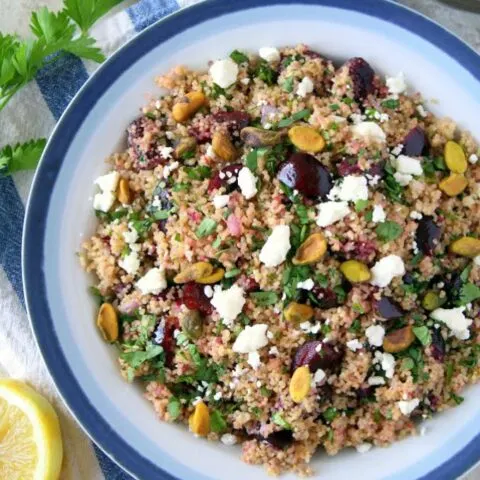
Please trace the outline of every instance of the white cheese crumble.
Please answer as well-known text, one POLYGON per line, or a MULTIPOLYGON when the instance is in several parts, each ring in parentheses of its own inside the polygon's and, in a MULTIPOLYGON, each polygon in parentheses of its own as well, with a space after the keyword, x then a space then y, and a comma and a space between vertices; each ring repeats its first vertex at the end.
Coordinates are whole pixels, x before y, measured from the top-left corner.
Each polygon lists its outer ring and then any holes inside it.
POLYGON ((241 353, 245 353, 256 352, 260 348, 264 347, 268 342, 267 331, 269 326, 265 323, 258 323, 254 325, 247 325, 240 333, 234 343, 232 349, 234 352, 241 353))
POLYGON ((268 354, 269 353, 271 355, 279 355, 279 351, 277 347, 276 346, 272 346, 269 350, 268 354))
POLYGON ((384 371, 387 378, 393 378, 395 367, 395 358, 390 353, 384 352, 385 353, 380 352, 376 352, 375 355, 381 363, 381 367, 384 371))
POLYGON ((428 116, 428 112, 425 109, 423 105, 417 105, 416 109, 419 115, 423 118, 427 117, 428 116))
POLYGON ((478 155, 474 154, 473 154, 469 156, 468 160, 470 164, 475 164, 477 163, 479 159, 478 155))
POLYGON ((374 122, 366 121, 361 122, 350 127, 352 133, 354 137, 359 138, 368 142, 385 143, 386 141, 386 134, 378 124, 374 122))
POLYGON ((296 92, 298 96, 303 98, 313 91, 314 87, 314 85, 312 81, 309 77, 304 77, 297 87, 297 91, 296 92))
POLYGON ((465 309, 464 307, 456 307, 458 308, 446 309, 440 308, 436 309, 430 313, 432 319, 445 323, 452 332, 454 336, 460 340, 465 340, 470 337, 470 333, 468 329, 472 325, 472 320, 465 317, 464 313, 465 309))
POLYGON ((382 326, 378 325, 371 325, 366 329, 365 333, 367 338, 370 345, 379 347, 382 346, 384 337, 385 335, 385 330, 382 326))
POLYGON ((248 357, 247 362, 254 370, 258 369, 261 364, 260 356, 258 352, 256 351, 248 353, 248 357))
POLYGON ((297 289, 312 290, 314 286, 314 281, 310 278, 300 282, 297 282, 297 289))
POLYGON ((268 62, 272 62, 279 61, 280 59, 280 53, 278 49, 274 47, 261 47, 259 50, 259 55, 260 57, 268 62))
POLYGON ((118 262, 119 266, 127 272, 128 274, 133 275, 137 272, 140 266, 140 260, 137 251, 132 251, 122 259, 118 262))
POLYGON ((113 171, 108 174, 101 176, 96 179, 94 183, 100 188, 102 192, 115 192, 118 184, 119 178, 120 178, 118 172, 113 171))
POLYGON ((152 294, 158 294, 167 287, 167 283, 164 270, 155 267, 151 269, 141 278, 137 281, 136 285, 139 289, 143 295, 152 294))
POLYGON ((398 184, 402 186, 406 186, 413 180, 413 176, 410 174, 406 174, 398 172, 395 172, 394 175, 393 175, 398 184))
POLYGON ((384 385, 385 383, 385 381, 383 377, 379 376, 371 376, 373 377, 369 377, 367 381, 369 385, 373 386, 377 386, 384 385))
POLYGON ((375 223, 381 223, 385 221, 386 219, 386 214, 382 205, 380 205, 376 204, 373 209, 372 216, 372 221, 375 223))
POLYGON ((388 88, 389 93, 393 95, 398 95, 402 93, 407 89, 407 85, 405 81, 405 77, 403 72, 399 72, 396 77, 386 77, 386 84, 388 88))
POLYGON ((204 288, 204 293, 207 298, 212 298, 213 296, 213 289, 211 285, 206 285, 204 288))
POLYGON ((357 339, 353 339, 346 342, 346 346, 352 351, 355 352, 358 350, 363 348, 363 344, 357 339))
POLYGON ((313 380, 314 384, 319 384, 325 380, 326 376, 326 374, 324 370, 320 369, 318 369, 315 373, 313 377, 313 380))
POLYGON ((414 399, 410 400, 406 400, 398 401, 397 404, 402 414, 409 416, 415 409, 419 404, 420 403, 419 399, 414 399))
POLYGON ((160 146, 159 145, 158 150, 160 154, 164 159, 168 159, 171 158, 171 155, 174 150, 172 147, 164 146, 160 146))
POLYGON ((362 454, 367 452, 372 448, 372 444, 368 443, 362 443, 358 445, 356 445, 355 449, 356 447, 357 452, 362 453, 362 454))
POLYGON ((260 261, 268 267, 274 267, 279 265, 284 262, 291 246, 290 241, 290 227, 286 225, 278 225, 273 228, 272 232, 263 246, 260 252, 259 257, 260 261))
POLYGON ((473 258, 475 259, 473 261, 476 266, 480 266, 480 255, 477 256, 473 258))
MULTIPOLYGON (((162 174, 163 174, 163 178, 167 179, 173 171, 177 169, 179 166, 179 162, 177 161, 175 161, 168 165, 166 165, 164 166, 162 174)), ((166 148, 170 148, 168 147, 163 147, 166 148)))
POLYGON ((229 201, 230 197, 227 193, 226 195, 216 195, 213 199, 213 203, 216 209, 219 209, 224 207, 227 206, 229 201))
POLYGON ((129 229, 127 232, 123 232, 123 234, 122 234, 124 239, 127 244, 133 244, 137 241, 138 237, 138 233, 134 228, 133 229, 131 224, 128 225, 129 229))
POLYGON ((252 198, 256 195, 257 191, 256 181, 256 177, 248 167, 242 167, 238 174, 238 184, 243 195, 247 200, 252 198))
POLYGON ((113 205, 115 201, 115 194, 111 192, 103 192, 95 194, 93 202, 93 209, 104 212, 108 212, 113 205))
POLYGON ((319 204, 318 208, 319 212, 316 221, 317 225, 321 227, 325 227, 333 224, 338 221, 342 219, 350 213, 350 209, 346 201, 337 202, 331 201, 319 204))
POLYGON ((245 303, 244 290, 235 284, 228 289, 222 290, 221 286, 215 286, 214 292, 211 303, 217 311, 221 318, 222 318, 225 325, 231 325, 235 319, 241 312, 245 303))
POLYGON ((391 150, 391 154, 395 156, 396 156, 400 155, 403 150, 404 146, 403 144, 399 144, 391 150))
POLYGON ((399 155, 396 159, 392 161, 392 163, 397 172, 404 174, 416 175, 417 176, 423 174, 423 170, 419 159, 411 157, 404 155, 399 155))
POLYGON ((405 267, 402 258, 397 255, 392 254, 378 260, 371 270, 372 276, 370 283, 375 286, 382 287, 389 285, 393 278, 397 276, 403 276, 405 273, 405 267))
POLYGON ((362 176, 348 175, 343 178, 344 179, 332 188, 328 196, 330 200, 352 201, 355 202, 359 200, 368 200, 368 190, 367 179, 362 176))
POLYGON ((414 210, 415 211, 411 211, 409 217, 414 220, 418 220, 422 219, 423 216, 422 213, 419 212, 414 210))
POLYGON ((213 63, 209 70, 210 75, 212 78, 213 82, 222 88, 226 88, 236 82, 239 69, 237 64, 230 58, 225 58, 227 59, 218 60, 213 63))
POLYGON ((228 446, 232 446, 236 444, 237 442, 237 438, 235 435, 228 433, 226 433, 221 436, 221 442, 226 445, 228 446))

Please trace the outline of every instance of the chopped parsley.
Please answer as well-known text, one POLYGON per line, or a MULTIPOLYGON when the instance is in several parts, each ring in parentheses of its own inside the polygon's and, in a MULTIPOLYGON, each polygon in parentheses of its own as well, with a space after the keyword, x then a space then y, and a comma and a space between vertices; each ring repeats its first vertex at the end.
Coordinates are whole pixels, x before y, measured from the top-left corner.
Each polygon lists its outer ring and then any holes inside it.
POLYGON ((211 177, 212 172, 211 168, 206 166, 198 165, 199 166, 191 167, 184 167, 185 170, 189 178, 193 180, 203 180, 211 177))
POLYGON ((431 334, 429 330, 426 326, 422 326, 418 327, 414 327, 413 329, 413 333, 422 344, 424 346, 428 346, 432 343, 432 338, 431 334))
POLYGON ((355 211, 357 212, 361 212, 367 208, 370 201, 361 199, 355 202, 355 211))
POLYGON ((460 290, 459 298, 456 305, 462 306, 472 302, 480 298, 480 287, 470 282, 468 282, 463 284, 460 290))
POLYGON ((211 412, 210 417, 210 427, 212 432, 216 433, 220 433, 226 430, 227 428, 227 423, 222 414, 219 410, 216 409, 211 412))
POLYGON ((215 232, 217 227, 217 222, 212 219, 208 218, 204 218, 196 230, 195 233, 198 238, 202 238, 207 236, 215 232))
POLYGON ((236 276, 240 274, 241 272, 242 271, 238 268, 234 268, 234 269, 227 271, 224 276, 226 278, 231 278, 236 276))
POLYGON ((328 407, 322 414, 323 418, 329 423, 330 423, 338 416, 338 412, 336 408, 332 407, 328 407))
POLYGON ((393 202, 399 203, 403 203, 403 188, 397 181, 394 176, 394 171, 390 164, 387 163, 385 166, 385 176, 383 182, 386 196, 393 202))
POLYGON ((282 88, 285 92, 290 93, 294 90, 293 89, 294 78, 295 77, 291 76, 287 78, 286 78, 284 82, 282 84, 282 88))
POLYGON ((388 99, 381 102, 381 106, 385 108, 391 109, 395 109, 399 107, 399 101, 395 99, 388 99))
POLYGON ((280 413, 281 412, 275 412, 272 416, 272 421, 277 425, 285 429, 291 430, 292 428, 290 424, 286 421, 280 413))
POLYGON ((245 162, 246 166, 253 172, 257 171, 258 165, 258 150, 254 149, 248 153, 246 157, 245 162))
POLYGON ((294 113, 292 116, 283 119, 281 120, 277 123, 277 127, 282 128, 291 126, 291 125, 297 121, 301 120, 306 119, 311 115, 311 110, 307 108, 294 113))
POLYGON ((270 306, 276 304, 279 300, 278 295, 276 292, 270 291, 261 291, 259 292, 254 292, 250 294, 250 295, 258 306, 270 306))
POLYGON ((168 401, 167 410, 171 419, 174 420, 178 418, 180 416, 181 412, 181 404, 179 399, 172 395, 169 399, 168 401))
POLYGON ((270 86, 276 82, 278 75, 276 71, 270 67, 270 65, 265 60, 261 60, 258 64, 253 73, 253 75, 261 80, 270 86))
POLYGON ((240 64, 244 63, 248 63, 249 59, 248 56, 238 50, 234 50, 230 55, 230 57, 235 63, 240 64))
POLYGON ((393 221, 387 221, 378 224, 375 230, 377 236, 380 240, 384 242, 388 242, 397 239, 403 232, 403 228, 397 223, 393 221))

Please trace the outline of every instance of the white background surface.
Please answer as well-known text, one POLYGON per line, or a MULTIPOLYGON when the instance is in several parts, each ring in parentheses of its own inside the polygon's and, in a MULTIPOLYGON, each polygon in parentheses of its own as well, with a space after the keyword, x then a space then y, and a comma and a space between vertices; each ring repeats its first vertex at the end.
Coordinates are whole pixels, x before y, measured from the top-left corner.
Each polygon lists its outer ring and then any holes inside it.
MULTIPOLYGON (((480 15, 462 12, 444 5, 434 0, 402 0, 401 3, 417 9, 446 26, 462 37, 480 52, 480 15)), ((10 32, 17 32, 23 34, 28 33, 28 27, 30 12, 38 7, 46 5, 50 8, 59 8, 63 0, 17 0, 13 2, 10 0, 0 0, 0 31, 5 33, 10 32), (3 12, 8 12, 8 15, 4 15, 3 12)), ((480 468, 479 468, 468 477, 471 480, 480 480, 480 468)), ((119 8, 123 8, 129 4, 134 3, 134 0, 127 0, 121 4, 119 8)))

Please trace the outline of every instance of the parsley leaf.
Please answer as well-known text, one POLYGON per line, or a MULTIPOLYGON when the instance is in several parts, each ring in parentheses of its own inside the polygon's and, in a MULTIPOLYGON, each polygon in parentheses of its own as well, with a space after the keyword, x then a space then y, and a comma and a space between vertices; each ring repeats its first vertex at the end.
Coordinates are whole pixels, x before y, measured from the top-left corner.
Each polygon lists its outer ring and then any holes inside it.
POLYGON ((277 123, 277 127, 281 128, 290 126, 291 125, 295 122, 303 119, 307 119, 311 114, 311 110, 307 108, 294 113, 292 116, 283 119, 281 120, 277 123))
POLYGON ((73 19, 81 29, 85 33, 94 23, 111 9, 123 0, 64 0, 65 10, 69 17, 73 19))
POLYGON ((254 149, 247 154, 245 162, 246 166, 253 172, 257 171, 258 165, 258 151, 254 149))
POLYGON ((282 84, 282 88, 285 92, 290 93, 293 91, 293 86, 294 78, 295 77, 291 76, 287 78, 286 78, 284 82, 282 84))
POLYGON ((198 165, 199 166, 191 167, 184 167, 185 171, 190 179, 195 180, 200 180, 200 181, 211 177, 211 168, 206 166, 198 165))
POLYGON ((172 395, 169 399, 168 401, 167 410, 169 414, 171 419, 173 420, 177 419, 180 415, 181 411, 181 404, 179 400, 179 399, 172 395))
POLYGON ((403 201, 403 188, 397 181, 394 176, 394 171, 392 167, 387 163, 385 166, 385 176, 383 182, 386 196, 393 202, 402 203, 403 201))
POLYGON ((426 326, 421 326, 419 327, 414 327, 413 330, 414 335, 415 335, 422 344, 424 346, 428 346, 432 343, 432 338, 431 334, 429 330, 426 326))
POLYGON ((200 224, 197 228, 195 232, 198 238, 202 238, 211 234, 216 230, 217 224, 213 219, 208 218, 204 218, 200 224))
POLYGON ((146 351, 139 351, 125 352, 121 354, 120 358, 126 362, 130 366, 135 369, 142 365, 143 363, 156 357, 163 353, 163 349, 160 345, 152 345, 147 346, 146 351))
POLYGON ((254 76, 255 76, 270 86, 276 82, 278 75, 276 71, 272 69, 268 63, 264 60, 261 60, 257 66, 254 72, 254 76))
POLYGON ((388 242, 394 240, 400 236, 403 232, 403 228, 397 223, 393 221, 384 221, 386 222, 379 223, 375 230, 377 236, 380 240, 384 242, 388 242))
POLYGON ((292 429, 291 425, 286 421, 280 413, 281 412, 275 412, 272 416, 272 421, 277 425, 285 429, 290 430, 292 429))
POLYGON ((210 417, 210 427, 212 432, 216 433, 220 433, 226 430, 227 428, 227 423, 224 418, 221 412, 220 411, 215 409, 211 412, 210 417))
POLYGON ((383 101, 382 100, 381 104, 384 108, 393 109, 395 109, 399 107, 399 101, 395 99, 388 99, 383 101))
POLYGON ((355 202, 355 211, 357 212, 361 212, 367 208, 370 201, 361 199, 355 202))
POLYGON ((254 300, 257 305, 262 306, 268 306, 273 305, 279 301, 278 295, 276 292, 270 291, 261 291, 259 292, 254 292, 249 295, 254 299, 254 300))
POLYGON ((469 282, 462 285, 458 302, 456 303, 459 305, 465 305, 472 302, 480 297, 480 288, 474 284, 469 282))
POLYGON ((21 170, 34 169, 39 161, 47 141, 44 139, 39 139, 37 140, 32 140, 23 144, 16 144, 13 148, 7 144, 0 152, 0 172, 5 175, 8 175, 21 170))
POLYGON ((248 63, 249 59, 248 56, 238 50, 234 50, 230 55, 230 57, 235 63, 239 64, 244 63, 248 63))

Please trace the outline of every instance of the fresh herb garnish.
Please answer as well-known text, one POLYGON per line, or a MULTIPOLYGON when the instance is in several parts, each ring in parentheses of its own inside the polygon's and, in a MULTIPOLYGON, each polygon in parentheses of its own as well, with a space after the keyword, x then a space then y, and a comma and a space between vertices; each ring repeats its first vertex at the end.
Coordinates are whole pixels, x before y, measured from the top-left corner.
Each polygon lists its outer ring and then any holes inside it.
POLYGON ((138 368, 140 366, 147 361, 159 356, 163 354, 164 351, 162 347, 158 345, 148 344, 145 351, 137 351, 125 352, 120 355, 120 358, 126 362, 130 366, 134 369, 138 368))
POLYGON ((212 432, 216 433, 220 433, 226 430, 227 428, 227 423, 224 418, 222 414, 219 410, 215 409, 211 412, 210 417, 210 427, 212 432))
POLYGON ((247 155, 245 161, 246 166, 253 172, 257 172, 256 171, 258 167, 258 152, 256 149, 252 149, 247 155))
POLYGON ((369 203, 369 201, 368 200, 364 200, 360 199, 362 200, 357 200, 355 203, 355 211, 357 212, 361 212, 367 208, 369 203))
POLYGON ((467 282, 462 285, 457 303, 458 306, 462 306, 472 302, 480 298, 480 288, 471 282, 467 282))
POLYGON ((424 346, 428 346, 432 343, 432 338, 431 334, 429 330, 426 326, 422 326, 418 327, 414 327, 413 329, 413 333, 422 344, 424 346))
POLYGON ((307 108, 306 108, 295 113, 289 117, 285 118, 281 120, 277 123, 277 127, 282 128, 287 127, 291 125, 295 122, 303 119, 307 119, 311 114, 311 110, 307 108))
POLYGON ((193 180, 203 180, 211 177, 212 172, 211 168, 206 166, 198 165, 199 166, 191 167, 184 167, 185 170, 189 178, 193 180))
POLYGON ((272 69, 268 63, 264 60, 261 60, 258 64, 253 73, 253 75, 261 80, 270 86, 276 83, 278 75, 276 71, 272 69))
POLYGON ((385 194, 392 202, 403 203, 403 188, 397 181, 394 176, 394 171, 390 164, 387 163, 384 168, 385 172, 385 176, 383 182, 385 189, 385 194))
POLYGON ((200 224, 197 228, 195 232, 198 238, 202 238, 211 234, 215 232, 217 225, 216 221, 212 219, 208 218, 204 218, 200 224))
POLYGON ((248 63, 249 59, 248 56, 238 50, 234 50, 230 55, 230 57, 235 63, 240 64, 244 63, 248 63))
POLYGON ((224 277, 227 278, 231 278, 236 276, 240 274, 241 272, 242 271, 238 268, 234 268, 226 272, 225 273, 224 277))
POLYGON ((381 106, 385 108, 391 109, 395 109, 399 107, 399 101, 395 99, 388 99, 381 102, 381 106))
POLYGON ((173 420, 177 419, 180 415, 181 411, 181 404, 179 399, 172 395, 169 399, 168 402, 167 406, 167 410, 171 419, 173 420))
POLYGON ((329 423, 330 423, 338 416, 338 412, 336 408, 332 407, 328 407, 322 414, 323 418, 329 423))
POLYGON ((356 318, 352 323, 348 329, 349 332, 352 333, 359 333, 361 330, 361 322, 359 318, 356 318))
POLYGON ((377 236, 380 240, 384 242, 388 242, 394 240, 400 236, 403 232, 403 228, 397 223, 393 221, 387 221, 378 224, 375 230, 377 236))
POLYGON ((268 291, 261 291, 259 292, 254 292, 250 294, 250 295, 258 306, 270 306, 276 304, 279 300, 278 295, 276 292, 268 291))
POLYGON ((281 412, 275 412, 272 416, 272 421, 277 425, 285 429, 291 430, 292 428, 290 424, 286 421, 280 413, 281 412))
POLYGON ((295 77, 291 76, 287 78, 286 78, 284 82, 282 84, 282 88, 285 92, 290 93, 293 91, 293 86, 294 78, 295 77))
MULTIPOLYGON (((32 140, 23 144, 18 144, 13 147, 9 145, 5 146, 0 152, 0 173, 4 175, 9 175, 17 171, 33 169, 36 167, 44 149, 46 143, 46 139, 40 139, 38 140, 32 140)), ((0 88, 0 96, 1 94, 1 86, 0 88)), ((0 79, 0 86, 1 84, 1 77, 0 79)))

